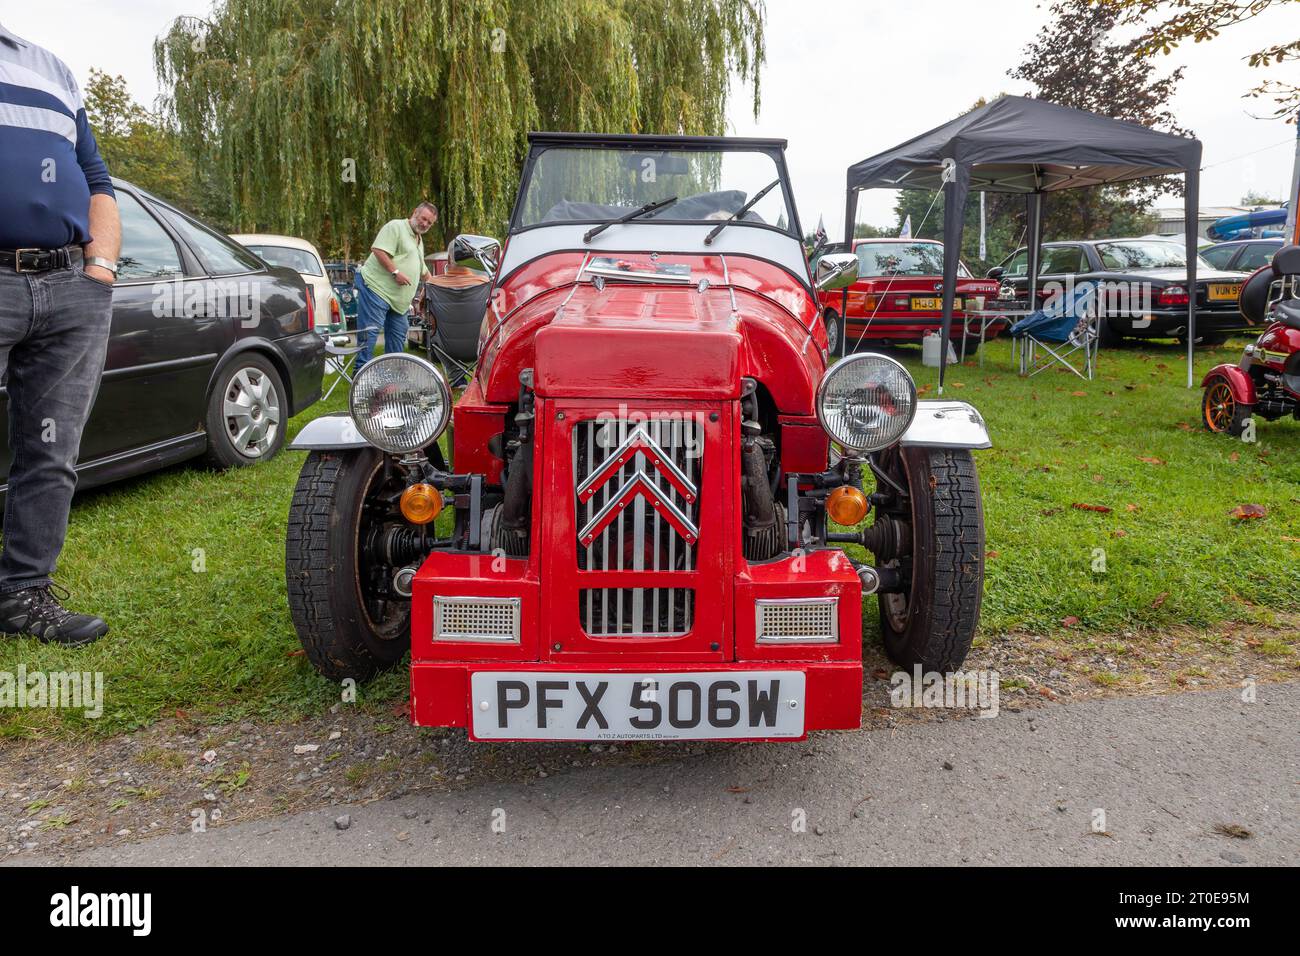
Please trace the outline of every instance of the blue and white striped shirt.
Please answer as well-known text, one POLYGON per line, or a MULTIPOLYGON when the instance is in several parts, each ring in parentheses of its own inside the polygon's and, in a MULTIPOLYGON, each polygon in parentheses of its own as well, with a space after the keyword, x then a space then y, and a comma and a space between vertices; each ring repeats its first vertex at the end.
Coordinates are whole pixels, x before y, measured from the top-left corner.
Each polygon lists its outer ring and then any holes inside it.
POLYGON ((50 52, 12 34, 0 24, 0 245, 0 249, 33 247, 50 248, 89 243, 89 203, 91 194, 113 195, 110 177, 91 132, 78 84, 68 67, 50 52))

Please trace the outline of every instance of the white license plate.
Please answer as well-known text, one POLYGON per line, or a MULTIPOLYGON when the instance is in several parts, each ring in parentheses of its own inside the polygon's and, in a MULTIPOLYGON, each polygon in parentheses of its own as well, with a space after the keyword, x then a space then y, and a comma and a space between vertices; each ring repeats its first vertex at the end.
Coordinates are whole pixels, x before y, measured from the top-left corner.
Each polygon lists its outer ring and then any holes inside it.
POLYGON ((482 739, 631 740, 774 738, 796 738, 804 735, 805 677, 803 672, 766 670, 704 673, 627 673, 477 672, 470 675, 473 736, 482 739))

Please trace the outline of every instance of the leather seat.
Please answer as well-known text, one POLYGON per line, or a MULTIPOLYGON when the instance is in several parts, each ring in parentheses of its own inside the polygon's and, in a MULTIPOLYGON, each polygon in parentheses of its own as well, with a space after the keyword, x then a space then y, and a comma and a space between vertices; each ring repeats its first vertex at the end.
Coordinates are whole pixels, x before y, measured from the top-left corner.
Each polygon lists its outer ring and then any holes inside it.
POLYGON ((1300 300, 1289 300, 1287 301, 1279 302, 1275 308, 1275 318, 1289 328, 1300 331, 1300 300))

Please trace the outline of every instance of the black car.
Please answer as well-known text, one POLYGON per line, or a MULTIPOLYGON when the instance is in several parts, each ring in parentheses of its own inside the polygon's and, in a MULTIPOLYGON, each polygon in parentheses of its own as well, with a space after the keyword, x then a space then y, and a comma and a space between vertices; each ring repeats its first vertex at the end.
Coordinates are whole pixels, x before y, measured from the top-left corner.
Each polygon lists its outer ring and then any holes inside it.
POLYGON ((1236 272, 1251 273, 1271 263, 1274 255, 1285 243, 1282 238, 1258 238, 1223 242, 1201 249, 1201 258, 1216 269, 1236 272))
MULTIPOLYGON (((1188 299, 1185 245, 1181 242, 1157 238, 1113 239, 1045 243, 1042 248, 1039 289, 1040 299, 1059 291, 1068 279, 1102 282, 1100 334, 1102 345, 1115 345, 1127 337, 1158 338, 1173 337, 1185 341, 1188 299)), ((1197 341, 1208 344, 1223 342, 1227 333, 1250 328, 1236 304, 1244 277, 1240 273, 1217 270, 1202 259, 1197 264, 1196 313, 1197 341)), ((988 277, 1001 279, 1006 293, 1020 299, 1028 298, 1028 251, 1023 247, 988 272, 988 277)))
MULTIPOLYGON (((114 180, 122 226, 122 244, 105 368, 79 451, 78 487, 83 489, 202 455, 219 467, 247 465, 273 456, 282 446, 288 419, 320 398, 325 340, 314 330, 310 299, 301 276, 289 269, 272 267, 226 236, 128 183, 114 180)), ((0 387, 0 447, 7 449, 7 391, 0 387)), ((12 457, 6 450, 0 462, 0 482, 6 482, 12 457)))

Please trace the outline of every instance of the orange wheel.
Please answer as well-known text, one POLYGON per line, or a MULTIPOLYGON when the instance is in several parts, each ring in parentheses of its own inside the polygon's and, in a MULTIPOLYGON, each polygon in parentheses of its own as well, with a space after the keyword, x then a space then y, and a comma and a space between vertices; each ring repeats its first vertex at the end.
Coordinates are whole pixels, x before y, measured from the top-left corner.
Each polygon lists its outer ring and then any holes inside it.
POLYGON ((1223 379, 1215 379, 1206 387, 1203 399, 1203 421, 1207 429, 1213 432, 1240 436, 1253 411, 1253 406, 1238 403, 1228 382, 1223 379))

